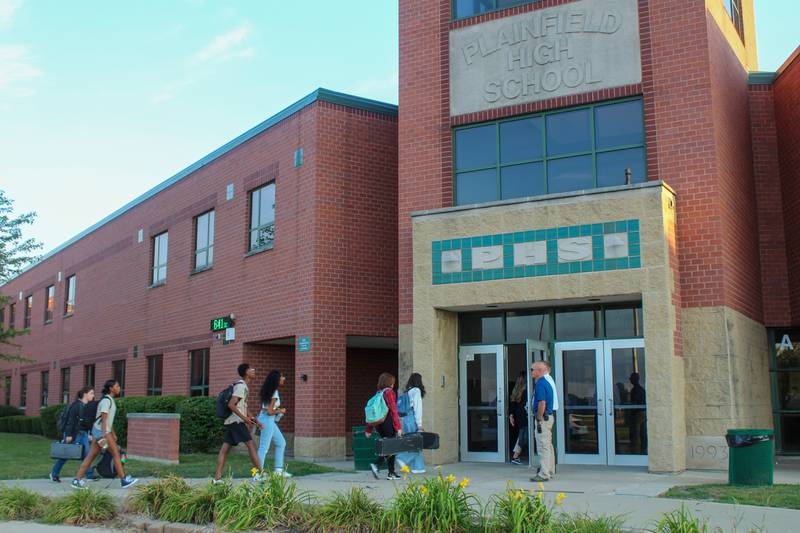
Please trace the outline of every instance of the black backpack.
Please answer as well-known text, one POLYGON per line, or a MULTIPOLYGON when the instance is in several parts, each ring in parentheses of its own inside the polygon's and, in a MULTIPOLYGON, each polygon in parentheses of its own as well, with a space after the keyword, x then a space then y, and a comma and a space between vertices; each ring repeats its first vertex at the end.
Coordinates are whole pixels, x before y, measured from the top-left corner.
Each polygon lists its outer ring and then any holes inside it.
POLYGON ((68 413, 70 409, 71 404, 64 407, 60 412, 57 419, 56 426, 59 436, 64 434, 67 426, 68 420, 68 413))
POLYGON ((83 426, 85 424, 90 427, 94 425, 97 421, 99 417, 97 413, 99 404, 103 399, 108 397, 105 395, 99 399, 101 400, 94 400, 87 403, 81 417, 82 418, 81 422, 83 426))
POLYGON ((228 386, 217 395, 216 400, 216 416, 223 420, 228 418, 232 413, 232 412, 228 405, 233 395, 234 386, 242 381, 240 380, 228 386))
MULTIPOLYGON (((113 456, 108 449, 102 451, 99 461, 96 463, 95 468, 96 472, 103 478, 113 478, 117 476, 115 464, 113 456)), ((120 455, 122 464, 125 462, 126 453, 124 449, 119 448, 120 455)))

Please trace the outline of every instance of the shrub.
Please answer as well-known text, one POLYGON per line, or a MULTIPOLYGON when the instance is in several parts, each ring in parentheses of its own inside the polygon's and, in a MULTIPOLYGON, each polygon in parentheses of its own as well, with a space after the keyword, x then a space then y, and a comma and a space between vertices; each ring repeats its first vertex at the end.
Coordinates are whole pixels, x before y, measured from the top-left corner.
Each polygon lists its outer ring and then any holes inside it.
POLYGON ((180 447, 181 453, 190 453, 216 451, 222 445, 223 431, 223 426, 215 411, 215 398, 207 397, 193 397, 191 398, 183 398, 176 406, 176 412, 181 415, 180 447))
POLYGON ((31 520, 40 518, 49 502, 47 498, 35 493, 19 487, 0 487, 0 521, 13 520, 31 520))
POLYGON ((500 532, 517 532, 540 531, 551 527, 553 520, 553 510, 543 502, 543 491, 536 492, 531 489, 530 493, 523 489, 517 488, 509 481, 506 493, 496 495, 490 500, 491 512, 491 529, 500 532))
POLYGON ((693 516, 691 512, 682 505, 681 508, 665 514, 659 522, 655 525, 654 533, 707 533, 709 530, 707 523, 698 518, 693 516))
POLYGON ((575 515, 562 515, 552 528, 555 533, 622 533, 622 526, 623 522, 622 518, 615 516, 608 516, 592 517, 584 513, 580 513, 575 515))
POLYGON ((151 413, 172 413, 177 412, 175 408, 178 403, 186 398, 185 396, 171 395, 166 396, 152 396, 146 397, 145 401, 144 412, 151 413))
POLYGON ((26 416, 22 415, 23 416, 12 416, 0 418, 0 431, 12 433, 25 433, 42 435, 41 417, 26 416))
POLYGON ((116 513, 116 508, 113 498, 108 493, 91 490, 78 490, 56 500, 48 507, 42 519, 44 523, 55 524, 65 523, 72 525, 83 525, 106 521, 114 517, 116 513))
POLYGON ((382 506, 370 498, 361 487, 351 487, 350 491, 345 493, 338 492, 329 500, 309 514, 306 525, 310 530, 324 532, 329 531, 355 533, 374 531, 378 529, 383 511, 382 506))
POLYGON ((479 501, 464 490, 469 483, 469 479, 465 478, 459 483, 455 484, 455 478, 452 474, 446 478, 438 477, 410 482, 403 490, 398 492, 390 506, 382 518, 380 529, 386 531, 480 531, 482 526, 482 514, 479 501))
POLYGON ((62 410, 69 406, 62 404, 58 404, 41 409, 40 414, 42 430, 42 434, 46 437, 53 439, 59 439, 62 437, 57 428, 57 421, 62 410))
POLYGON ((23 411, 14 406, 6 405, 0 405, 0 418, 4 417, 15 416, 23 415, 23 411))
POLYGON ((161 507, 158 518, 166 521, 199 524, 206 524, 214 521, 214 514, 216 502, 224 499, 230 494, 232 487, 230 482, 216 484, 210 483, 202 487, 185 492, 176 492, 168 493, 166 499, 161 507))
POLYGON ((131 511, 158 517, 161 507, 164 503, 169 495, 174 494, 178 494, 190 492, 191 488, 183 478, 172 475, 156 481, 135 487, 129 498, 127 507, 131 511))
POLYGON ((257 483, 243 483, 234 488, 226 497, 218 501, 215 508, 216 525, 226 531, 234 531, 264 529, 270 530, 282 527, 290 527, 301 522, 311 497, 305 492, 298 492, 296 485, 281 476, 274 474, 257 483))

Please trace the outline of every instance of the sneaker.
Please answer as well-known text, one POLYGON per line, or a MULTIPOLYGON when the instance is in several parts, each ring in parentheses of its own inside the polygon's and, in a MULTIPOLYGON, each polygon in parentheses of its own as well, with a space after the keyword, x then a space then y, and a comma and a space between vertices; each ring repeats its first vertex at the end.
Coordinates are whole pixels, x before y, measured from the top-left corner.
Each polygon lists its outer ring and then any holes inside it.
POLYGON ((120 481, 121 485, 122 488, 126 488, 129 487, 134 484, 139 480, 135 478, 133 478, 129 475, 128 474, 125 478, 120 481))
POLYGON ((370 467, 375 478, 375 479, 379 479, 379 469, 377 464, 371 462, 370 467))
POLYGON ((224 483, 224 480, 222 479, 212 479, 211 483, 215 485, 222 484, 224 483))
POLYGON ((253 482, 257 482, 261 481, 262 477, 260 472, 257 472, 257 473, 253 475, 252 480, 253 482))
POLYGON ((411 473, 414 474, 425 474, 426 472, 426 470, 424 469, 419 469, 415 470, 411 470, 411 473))
POLYGON ((387 480, 400 480, 403 478, 402 477, 393 472, 390 472, 387 476, 387 480))
POLYGON ((530 481, 533 482, 546 482, 550 480, 549 478, 544 478, 537 474, 536 476, 530 478, 530 481))
POLYGON ((73 479, 71 483, 71 487, 75 489, 87 489, 85 481, 81 479, 73 479))
POLYGON ((522 465, 522 461, 518 458, 513 458, 510 462, 515 465, 522 465))
POLYGON ((60 483, 61 481, 59 476, 53 475, 52 471, 49 475, 49 479, 53 482, 60 483))
POLYGON ((290 478, 294 476, 291 474, 286 471, 282 469, 276 469, 274 473, 279 476, 286 478, 290 478))

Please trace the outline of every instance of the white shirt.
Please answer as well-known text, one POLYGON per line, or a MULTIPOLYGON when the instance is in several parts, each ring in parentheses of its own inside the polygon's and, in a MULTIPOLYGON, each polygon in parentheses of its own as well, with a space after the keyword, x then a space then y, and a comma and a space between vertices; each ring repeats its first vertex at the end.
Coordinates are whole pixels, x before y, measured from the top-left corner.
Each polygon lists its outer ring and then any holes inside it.
POLYGON ((557 390, 556 385, 552 377, 547 373, 543 376, 550 385, 553 391, 553 411, 557 411, 559 408, 559 404, 557 390))
MULTIPOLYGON (((239 381, 234 386, 232 396, 240 398, 236 405, 239 411, 247 417, 247 397, 249 392, 249 388, 244 381, 239 381)), ((235 423, 243 423, 244 421, 239 416, 232 412, 224 422, 224 426, 235 423)))
MULTIPOLYGON (((278 390, 277 391, 276 389, 271 398, 275 399, 274 409, 277 410, 280 406, 281 405, 280 398, 278 390)), ((266 404, 262 403, 262 410, 269 416, 276 416, 274 415, 269 415, 268 411, 267 411, 269 404, 266 404)))
POLYGON ((422 426, 422 398, 420 388, 414 387, 407 391, 411 406, 413 410, 417 426, 420 427, 422 426))
POLYGON ((103 431, 102 424, 102 413, 107 413, 106 426, 106 432, 112 432, 114 420, 117 408, 114 399, 110 396, 105 396, 98 402, 97 413, 97 418, 93 425, 96 430, 101 432, 103 431))

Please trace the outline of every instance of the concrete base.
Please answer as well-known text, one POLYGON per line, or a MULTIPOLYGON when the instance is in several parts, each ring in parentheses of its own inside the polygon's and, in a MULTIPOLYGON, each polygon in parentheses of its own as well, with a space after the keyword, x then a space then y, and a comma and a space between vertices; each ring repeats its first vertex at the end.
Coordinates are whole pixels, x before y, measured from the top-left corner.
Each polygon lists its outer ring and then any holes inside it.
POLYGON ((127 458, 130 459, 145 461, 162 464, 167 464, 174 465, 179 464, 179 460, 171 460, 161 459, 139 455, 135 455, 127 454, 127 458))
POLYGON ((344 436, 338 437, 312 437, 294 436, 294 457, 298 460, 314 461, 319 460, 341 460, 345 458, 346 454, 346 439, 344 436))

